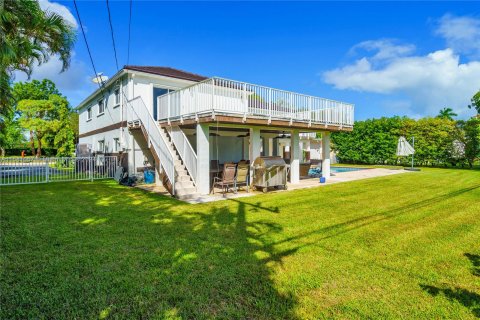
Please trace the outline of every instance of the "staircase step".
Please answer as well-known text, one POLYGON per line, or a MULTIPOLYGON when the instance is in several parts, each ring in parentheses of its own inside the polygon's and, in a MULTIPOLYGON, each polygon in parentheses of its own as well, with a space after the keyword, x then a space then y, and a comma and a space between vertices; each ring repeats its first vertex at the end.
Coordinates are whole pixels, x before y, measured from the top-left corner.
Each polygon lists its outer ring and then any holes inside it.
POLYGON ((189 175, 186 175, 185 174, 181 175, 176 176, 176 178, 175 178, 177 182, 191 181, 191 179, 189 175))
POLYGON ((186 170, 184 166, 175 166, 175 170, 177 175, 189 175, 188 171, 186 170))
POLYGON ((180 189, 189 188, 195 188, 193 181, 189 180, 190 181, 177 181, 175 185, 177 189, 178 188, 180 189))

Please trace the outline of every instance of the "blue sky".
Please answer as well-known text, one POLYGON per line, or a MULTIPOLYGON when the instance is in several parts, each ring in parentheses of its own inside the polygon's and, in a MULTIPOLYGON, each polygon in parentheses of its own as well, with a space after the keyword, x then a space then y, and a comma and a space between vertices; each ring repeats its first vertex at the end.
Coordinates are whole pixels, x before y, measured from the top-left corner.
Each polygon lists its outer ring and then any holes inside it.
MULTIPOLYGON (((474 113, 466 107, 470 98, 480 87, 480 6, 473 2, 227 2, 177 2, 133 1, 130 58, 129 64, 169 66, 209 76, 218 76, 355 103, 357 120, 375 117, 398 115, 417 117, 437 114, 439 109, 450 106, 464 119, 474 113)), ((93 72, 78 24, 72 1, 40 0, 42 7, 60 13, 76 27, 79 32, 71 67, 66 73, 59 74, 60 64, 56 57, 34 71, 33 78, 48 77, 55 81, 74 106, 96 88, 89 82, 93 72)), ((116 69, 105 1, 77 1, 80 13, 97 70, 111 77, 116 69)), ((127 49, 129 1, 110 1, 117 50, 120 67, 127 63, 127 49)), ((16 81, 25 80, 24 76, 17 73, 16 81)))

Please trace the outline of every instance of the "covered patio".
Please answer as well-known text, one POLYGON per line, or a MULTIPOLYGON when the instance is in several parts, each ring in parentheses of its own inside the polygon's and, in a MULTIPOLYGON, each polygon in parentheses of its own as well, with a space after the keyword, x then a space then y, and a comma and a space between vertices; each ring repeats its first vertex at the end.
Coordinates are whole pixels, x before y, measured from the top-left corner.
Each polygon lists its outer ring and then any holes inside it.
MULTIPOLYGON (((214 178, 221 178, 226 164, 249 164, 250 180, 253 175, 253 169, 252 165, 256 158, 262 156, 276 156, 284 159, 288 167, 290 184, 299 184, 301 176, 306 176, 305 169, 301 170, 301 166, 310 166, 309 157, 302 151, 300 142, 301 134, 305 135, 306 131, 289 127, 256 126, 221 123, 199 123, 181 126, 180 127, 195 151, 197 158, 197 165, 198 169, 196 183, 198 193, 205 195, 209 194, 213 191, 217 193, 223 191, 219 189, 212 189, 214 178)), ((322 176, 330 178, 330 134, 327 130, 322 135, 322 176)), ((316 132, 310 131, 310 135, 316 132)))

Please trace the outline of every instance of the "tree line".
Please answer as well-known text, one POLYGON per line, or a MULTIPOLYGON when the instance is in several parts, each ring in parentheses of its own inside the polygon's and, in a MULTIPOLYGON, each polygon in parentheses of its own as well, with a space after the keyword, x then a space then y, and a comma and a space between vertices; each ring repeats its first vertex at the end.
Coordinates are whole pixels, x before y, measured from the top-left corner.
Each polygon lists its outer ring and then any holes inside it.
MULTIPOLYGON (((472 167, 480 155, 480 114, 468 120, 453 120, 455 115, 450 108, 442 109, 438 117, 428 117, 416 120, 406 117, 383 117, 379 119, 371 119, 363 121, 356 121, 352 132, 340 132, 332 133, 332 142, 339 161, 344 163, 365 164, 400 165, 407 165, 411 159, 406 157, 396 157, 396 151, 399 136, 405 136, 410 142, 413 136, 415 140, 415 165, 422 166, 467 166, 472 167)), ((475 104, 472 98, 472 107, 477 109, 480 113, 480 103, 475 104)))

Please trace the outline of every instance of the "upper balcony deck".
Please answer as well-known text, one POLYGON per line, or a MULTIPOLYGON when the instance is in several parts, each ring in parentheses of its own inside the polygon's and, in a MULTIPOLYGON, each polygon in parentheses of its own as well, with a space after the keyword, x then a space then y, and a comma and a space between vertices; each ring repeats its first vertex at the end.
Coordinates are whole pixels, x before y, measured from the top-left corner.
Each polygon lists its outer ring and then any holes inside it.
POLYGON ((287 91, 231 80, 214 77, 185 88, 158 97, 157 109, 158 119, 161 124, 193 122, 197 121, 208 122, 216 122, 244 123, 258 125, 289 126, 293 128, 303 128, 311 130, 352 130, 354 121, 354 108, 353 104, 346 103, 287 91))

